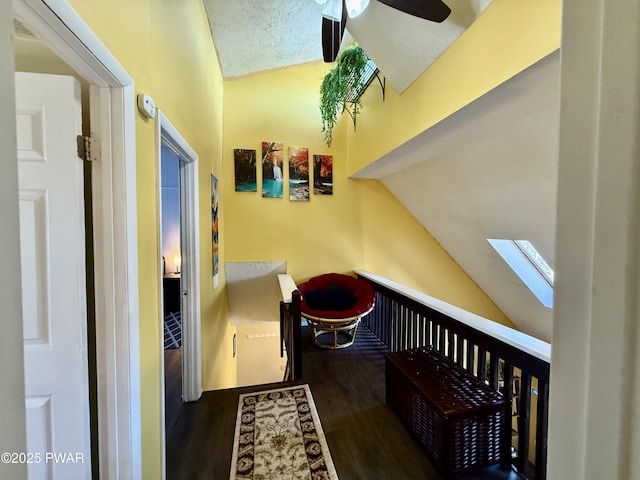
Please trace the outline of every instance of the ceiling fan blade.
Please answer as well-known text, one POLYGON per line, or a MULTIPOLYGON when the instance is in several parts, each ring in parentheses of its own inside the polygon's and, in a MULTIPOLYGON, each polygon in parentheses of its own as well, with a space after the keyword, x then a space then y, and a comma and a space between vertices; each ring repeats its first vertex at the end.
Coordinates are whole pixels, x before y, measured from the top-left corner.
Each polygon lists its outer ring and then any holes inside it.
POLYGON ((325 62, 330 63, 334 61, 337 57, 346 26, 347 16, 347 9, 344 0, 342 0, 342 6, 341 21, 337 21, 331 20, 323 16, 322 19, 322 41, 323 57, 325 62))
POLYGON ((408 14, 438 23, 443 21, 448 17, 452 10, 444 3, 440 0, 377 0, 382 3, 408 14))

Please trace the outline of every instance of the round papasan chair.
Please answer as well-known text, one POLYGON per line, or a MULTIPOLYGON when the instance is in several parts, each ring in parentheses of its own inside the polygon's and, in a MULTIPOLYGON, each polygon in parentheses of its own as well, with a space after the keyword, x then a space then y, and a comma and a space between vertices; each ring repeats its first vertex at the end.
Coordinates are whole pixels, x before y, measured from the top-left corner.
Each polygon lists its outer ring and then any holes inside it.
POLYGON ((374 308, 375 292, 368 282, 348 275, 335 273, 327 273, 312 278, 298 286, 301 296, 301 314, 306 319, 313 334, 312 339, 315 345, 329 349, 339 349, 348 347, 353 344, 358 326, 362 318, 374 308), (318 340, 324 334, 332 335, 332 343, 323 343, 318 340))

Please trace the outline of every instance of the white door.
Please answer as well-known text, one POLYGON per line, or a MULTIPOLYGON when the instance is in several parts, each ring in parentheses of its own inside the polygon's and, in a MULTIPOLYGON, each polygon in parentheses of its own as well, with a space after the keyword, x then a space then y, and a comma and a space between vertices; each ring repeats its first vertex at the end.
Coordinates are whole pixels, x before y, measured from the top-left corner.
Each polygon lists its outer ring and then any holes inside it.
POLYGON ((83 163, 77 156, 76 136, 81 134, 80 84, 73 77, 54 75, 16 73, 16 90, 22 279, 27 430, 28 468, 29 480, 52 479, 85 479, 91 477, 90 452, 86 312, 83 163))

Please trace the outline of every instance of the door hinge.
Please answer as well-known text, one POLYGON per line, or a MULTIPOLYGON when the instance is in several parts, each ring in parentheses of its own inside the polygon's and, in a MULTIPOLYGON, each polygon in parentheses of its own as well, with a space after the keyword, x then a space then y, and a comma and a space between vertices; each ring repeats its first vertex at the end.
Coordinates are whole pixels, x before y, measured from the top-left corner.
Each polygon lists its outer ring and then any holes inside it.
POLYGON ((81 135, 77 135, 77 151, 78 157, 87 162, 91 162, 95 161, 99 159, 97 148, 97 143, 93 137, 81 135))

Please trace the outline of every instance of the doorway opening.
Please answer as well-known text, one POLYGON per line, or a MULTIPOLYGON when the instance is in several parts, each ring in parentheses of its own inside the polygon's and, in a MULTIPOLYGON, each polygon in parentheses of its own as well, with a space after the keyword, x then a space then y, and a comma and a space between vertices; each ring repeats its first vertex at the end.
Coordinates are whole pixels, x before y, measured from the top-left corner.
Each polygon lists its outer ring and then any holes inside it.
MULTIPOLYGON (((95 162, 85 172, 86 188, 91 190, 90 201, 86 208, 94 228, 93 235, 86 238, 87 257, 93 258, 93 274, 89 271, 86 294, 95 296, 87 303, 91 314, 95 314, 95 322, 83 323, 88 328, 89 346, 96 347, 88 355, 94 375, 91 390, 91 427, 85 428, 82 437, 91 435, 92 443, 97 446, 92 455, 93 476, 107 478, 118 476, 139 479, 141 470, 140 390, 138 316, 136 181, 134 89, 133 80, 68 3, 58 2, 54 4, 17 0, 11 4, 13 17, 29 44, 24 51, 16 52, 16 42, 12 42, 14 56, 23 55, 20 69, 74 76, 81 81, 84 102, 91 106, 83 111, 90 116, 92 137, 89 141, 93 154, 88 157, 95 162)), ((43 427, 42 432, 52 445, 64 445, 57 440, 53 442, 51 435, 74 437, 65 430, 43 427)), ((3 432, 3 438, 24 436, 24 432, 14 429, 3 432)), ((6 54, 6 44, 1 44, 0 54, 6 54)), ((15 278, 20 277, 20 271, 12 271, 15 278)), ((9 84, 0 87, 4 95, 9 84)), ((56 369, 61 364, 52 362, 56 369)), ((62 248, 53 253, 60 255, 62 248)))
POLYGON ((179 153, 172 150, 169 145, 161 144, 161 235, 163 302, 164 367, 165 393, 165 429, 167 436, 171 431, 176 421, 182 404, 182 332, 181 297, 181 244, 180 240, 181 232, 180 223, 180 162, 179 153))
MULTIPOLYGON (((174 239, 166 242, 159 238, 163 253, 159 259, 159 270, 163 278, 159 283, 161 304, 159 311, 179 309, 180 315, 180 348, 182 353, 171 352, 168 356, 173 356, 172 369, 181 358, 180 381, 182 399, 178 401, 173 393, 172 400, 165 400, 165 393, 169 394, 168 388, 174 391, 180 391, 175 385, 175 375, 166 376, 169 372, 165 371, 165 350, 162 351, 161 363, 162 367, 160 399, 162 403, 161 409, 163 421, 162 441, 163 445, 162 452, 164 457, 166 450, 166 437, 172 425, 175 406, 179 409, 182 402, 197 401, 202 394, 200 334, 200 279, 199 220, 198 155, 163 113, 158 109, 158 166, 162 180, 166 161, 169 172, 168 176, 178 180, 178 186, 167 190, 167 200, 179 199, 179 206, 167 204, 169 214, 177 208, 179 212, 179 220, 172 225, 179 224, 179 242, 174 239), (165 307, 165 275, 167 288, 171 288, 175 293, 168 292, 167 305, 165 307), (179 288, 176 306, 175 287, 179 288), (177 176, 173 168, 177 164, 178 170, 177 176), (171 383, 165 382, 165 378, 172 378, 171 383)), ((160 220, 159 237, 164 233, 164 198, 162 186, 163 182, 159 182, 158 203, 158 216, 160 220)), ((165 314, 160 317, 163 346, 165 339, 164 328, 165 314)), ((163 470, 167 467, 163 458, 163 470)))

